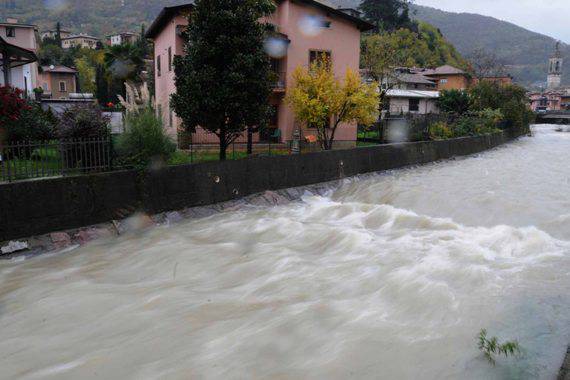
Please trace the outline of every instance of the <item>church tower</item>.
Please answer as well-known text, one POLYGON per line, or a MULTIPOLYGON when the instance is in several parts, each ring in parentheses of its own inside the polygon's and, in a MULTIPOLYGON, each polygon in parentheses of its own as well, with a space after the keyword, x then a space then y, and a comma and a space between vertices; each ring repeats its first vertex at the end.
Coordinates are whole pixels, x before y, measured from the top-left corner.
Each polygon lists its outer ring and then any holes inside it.
POLYGON ((560 50, 560 42, 557 42, 556 46, 556 50, 554 54, 550 57, 549 62, 549 70, 547 80, 547 89, 551 90, 561 87, 562 70, 563 60, 560 50))

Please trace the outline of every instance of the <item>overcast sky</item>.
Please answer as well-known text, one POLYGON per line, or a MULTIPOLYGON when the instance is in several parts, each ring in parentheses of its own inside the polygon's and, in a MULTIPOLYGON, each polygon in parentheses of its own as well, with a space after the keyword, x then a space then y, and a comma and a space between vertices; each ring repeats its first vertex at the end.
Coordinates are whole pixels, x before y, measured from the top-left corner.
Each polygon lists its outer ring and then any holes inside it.
POLYGON ((447 11, 475 13, 486 15, 511 22, 527 29, 541 33, 561 40, 566 43, 570 43, 570 29, 569 25, 570 15, 570 0, 415 0, 416 4, 429 6, 447 11))

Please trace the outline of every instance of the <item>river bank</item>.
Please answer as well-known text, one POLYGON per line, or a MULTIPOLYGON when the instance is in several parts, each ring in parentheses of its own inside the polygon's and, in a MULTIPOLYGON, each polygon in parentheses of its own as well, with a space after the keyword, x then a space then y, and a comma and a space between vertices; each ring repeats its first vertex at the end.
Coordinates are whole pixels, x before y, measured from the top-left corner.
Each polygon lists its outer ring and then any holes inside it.
POLYGON ((505 131, 488 135, 437 141, 380 145, 344 150, 275 157, 256 158, 245 160, 183 165, 145 172, 127 171, 0 184, 0 204, 6 205, 0 209, 0 219, 10 223, 0 223, 0 241, 4 241, 103 223, 123 219, 138 212, 150 215, 192 207, 205 206, 243 198, 254 194, 327 182, 373 172, 377 172, 478 153, 506 143, 515 137, 505 131))
POLYGON ((97 239, 121 235, 125 233, 197 218, 253 205, 278 205, 299 199, 306 192, 322 195, 322 190, 347 177, 464 156, 500 146, 512 138, 504 132, 490 135, 439 141, 382 145, 343 151, 315 153, 311 155, 246 161, 240 163, 230 162, 178 167, 157 172, 150 172, 143 176, 134 172, 113 173, 100 175, 54 179, 0 185, 0 198, 7 198, 3 210, 4 218, 11 221, 10 225, 0 225, 0 230, 6 241, 0 245, 0 260, 23 256, 28 257, 52 251, 79 247, 97 239), (31 231, 35 237, 25 236, 31 231))

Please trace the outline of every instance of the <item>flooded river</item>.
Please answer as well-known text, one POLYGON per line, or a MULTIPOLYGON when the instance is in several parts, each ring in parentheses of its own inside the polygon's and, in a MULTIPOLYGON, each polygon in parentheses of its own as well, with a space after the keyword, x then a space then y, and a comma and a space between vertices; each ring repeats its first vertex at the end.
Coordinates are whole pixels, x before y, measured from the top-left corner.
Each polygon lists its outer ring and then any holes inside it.
POLYGON ((536 126, 534 135, 477 156, 351 179, 325 196, 306 195, 302 202, 273 208, 255 208, 220 215, 93 244, 74 251, 20 261, 0 261, 0 379, 384 379, 554 379, 570 340, 570 133, 556 133, 553 126, 536 126), (495 368, 477 350, 476 336, 483 327, 502 340, 517 339, 524 351, 518 358, 498 359, 495 368))

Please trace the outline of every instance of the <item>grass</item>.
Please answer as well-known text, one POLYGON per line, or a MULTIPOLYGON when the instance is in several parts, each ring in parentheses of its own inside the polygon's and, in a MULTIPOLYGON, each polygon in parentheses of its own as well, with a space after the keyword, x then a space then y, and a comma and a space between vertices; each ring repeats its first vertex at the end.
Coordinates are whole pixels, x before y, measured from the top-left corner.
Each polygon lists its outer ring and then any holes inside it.
MULTIPOLYGON (((169 161, 169 165, 182 165, 194 163, 205 162, 219 161, 219 152, 215 151, 183 151, 177 150, 169 161)), ((276 156, 289 155, 289 151, 282 149, 277 149, 265 152, 254 152, 254 157, 259 156, 276 156)), ((248 158, 246 151, 235 151, 229 150, 227 153, 227 160, 239 160, 248 158)))
POLYGON ((380 144, 373 142, 357 141, 356 145, 357 147, 361 147, 376 146, 380 144))
POLYGON ((370 131, 359 131, 357 135, 357 138, 360 139, 376 139, 380 140, 380 134, 378 130, 372 130, 370 131))
POLYGON ((56 148, 49 147, 44 149, 37 149, 33 151, 30 158, 16 158, 8 161, 4 161, 0 167, 0 180, 19 180, 33 178, 37 178, 60 175, 62 163, 59 152, 56 148))

